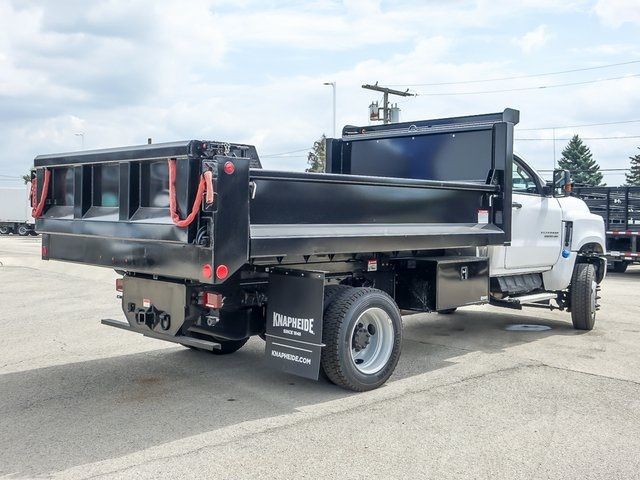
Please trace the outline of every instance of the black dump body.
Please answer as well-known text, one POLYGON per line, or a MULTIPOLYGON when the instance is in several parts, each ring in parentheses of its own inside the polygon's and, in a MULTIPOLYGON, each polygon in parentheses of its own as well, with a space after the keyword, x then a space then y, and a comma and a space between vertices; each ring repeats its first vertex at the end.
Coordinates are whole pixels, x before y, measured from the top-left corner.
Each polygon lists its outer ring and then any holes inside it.
POLYGON ((605 222, 605 227, 608 232, 621 231, 629 231, 636 232, 640 231, 640 187, 575 187, 573 191, 575 195, 583 200, 587 205, 592 213, 602 216, 605 222))
POLYGON ((35 157, 38 199, 42 193, 45 170, 49 170, 50 182, 42 215, 36 222, 36 229, 43 234, 43 258, 98 265, 128 272, 213 284, 224 281, 213 273, 223 264, 233 276, 236 272, 261 266, 324 262, 375 252, 407 252, 504 244, 510 241, 511 185, 513 127, 518 121, 518 111, 508 109, 501 113, 370 127, 344 127, 342 138, 328 141, 328 173, 321 174, 262 170, 256 150, 253 146, 194 140, 190 141, 35 157), (212 171, 213 203, 203 202, 193 223, 186 227, 175 226, 170 214, 168 162, 176 160, 175 200, 182 219, 192 208, 203 172, 212 171))

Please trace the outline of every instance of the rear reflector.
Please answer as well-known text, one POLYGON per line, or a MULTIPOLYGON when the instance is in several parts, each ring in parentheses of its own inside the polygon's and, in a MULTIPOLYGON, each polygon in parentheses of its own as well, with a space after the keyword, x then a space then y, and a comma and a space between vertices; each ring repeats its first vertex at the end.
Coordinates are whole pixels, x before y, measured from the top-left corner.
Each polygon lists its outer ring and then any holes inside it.
POLYGON ((227 161, 224 165, 223 169, 226 174, 233 174, 235 171, 235 166, 231 161, 227 161))
POLYGON ((202 268, 202 276, 205 278, 211 278, 213 273, 213 272, 212 268, 210 264, 204 264, 202 268))
POLYGON ((219 280, 223 280, 228 277, 229 271, 229 270, 227 266, 223 264, 220 264, 216 269, 216 276, 219 280))
POLYGON ((116 291, 121 292, 123 292, 123 279, 121 278, 117 278, 115 284, 116 291))
POLYGON ((218 309, 222 307, 223 303, 223 296, 220 294, 212 292, 205 292, 203 296, 203 302, 206 307, 211 308, 218 309))

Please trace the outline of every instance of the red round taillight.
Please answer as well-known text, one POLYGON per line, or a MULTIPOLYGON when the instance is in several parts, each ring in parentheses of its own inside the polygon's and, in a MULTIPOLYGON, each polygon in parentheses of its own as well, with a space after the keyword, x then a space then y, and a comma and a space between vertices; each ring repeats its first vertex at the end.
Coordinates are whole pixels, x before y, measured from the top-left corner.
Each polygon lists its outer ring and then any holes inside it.
POLYGON ((224 280, 229 274, 229 270, 227 266, 223 264, 220 264, 216 269, 216 277, 221 280, 224 280))
POLYGON ((212 266, 209 264, 204 264, 202 268, 202 276, 205 278, 211 278, 212 276, 213 271, 212 270, 212 266))
POLYGON ((224 165, 223 169, 226 174, 233 174, 235 171, 235 166, 231 161, 227 161, 224 165))

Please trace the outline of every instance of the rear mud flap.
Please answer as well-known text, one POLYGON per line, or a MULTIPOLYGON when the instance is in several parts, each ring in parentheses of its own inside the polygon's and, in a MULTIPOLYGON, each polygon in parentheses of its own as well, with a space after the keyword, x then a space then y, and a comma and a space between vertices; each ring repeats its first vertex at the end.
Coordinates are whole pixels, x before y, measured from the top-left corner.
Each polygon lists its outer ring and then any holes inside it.
POLYGON ((266 336, 266 352, 268 364, 279 370, 307 378, 318 380, 322 345, 322 329, 324 273, 307 271, 276 269, 270 273, 269 279, 266 336))

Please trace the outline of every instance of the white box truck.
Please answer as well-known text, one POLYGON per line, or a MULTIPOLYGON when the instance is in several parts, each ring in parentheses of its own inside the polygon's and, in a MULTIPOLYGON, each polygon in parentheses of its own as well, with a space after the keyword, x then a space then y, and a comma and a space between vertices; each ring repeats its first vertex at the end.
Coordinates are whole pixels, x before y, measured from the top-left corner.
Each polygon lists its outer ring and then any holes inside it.
POLYGON ((31 182, 25 186, 19 187, 0 187, 0 234, 5 235, 13 233, 21 236, 36 235, 34 219, 31 214, 31 208, 29 194, 31 187, 31 182))

